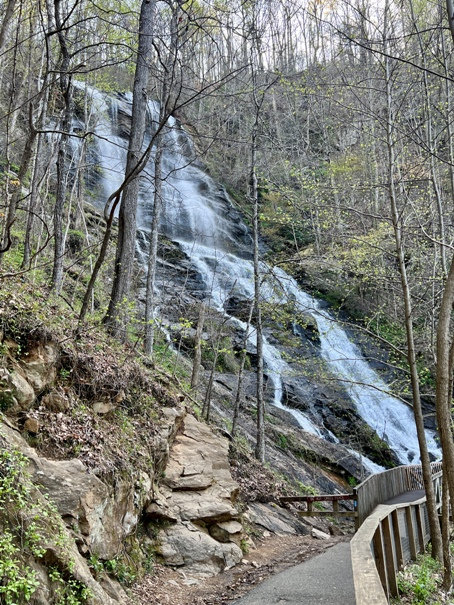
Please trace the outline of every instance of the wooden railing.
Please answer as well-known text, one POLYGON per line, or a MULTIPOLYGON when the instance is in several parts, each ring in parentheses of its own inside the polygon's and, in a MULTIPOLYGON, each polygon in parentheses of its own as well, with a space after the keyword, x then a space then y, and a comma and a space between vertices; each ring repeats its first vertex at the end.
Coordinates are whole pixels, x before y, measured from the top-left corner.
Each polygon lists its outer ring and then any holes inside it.
MULTIPOLYGON (((359 517, 363 522, 351 542, 351 554, 356 600, 356 605, 387 605, 390 597, 398 595, 396 574, 408 562, 415 559, 418 553, 423 551, 430 537, 425 495, 413 501, 396 504, 377 504, 367 515, 363 514, 372 506, 379 496, 382 502, 405 492, 422 489, 422 475, 420 466, 410 466, 397 468, 370 477, 357 488, 359 517)), ((437 509, 441 510, 441 480, 442 476, 441 463, 433 463, 432 468, 432 478, 435 490, 437 509)))
MULTIPOLYGON (((371 475, 354 489, 354 493, 356 496, 357 522, 359 527, 363 522, 372 512, 376 506, 407 491, 418 490, 424 489, 421 466, 419 465, 402 466, 379 473, 371 475)), ((436 462, 431 464, 433 478, 441 477, 441 462, 436 462)))
POLYGON ((355 501, 356 497, 355 494, 333 494, 329 495, 321 495, 281 497, 279 502, 284 506, 289 503, 306 503, 306 510, 299 510, 298 515, 302 517, 312 516, 349 517, 347 516, 357 518, 356 505, 353 510, 348 509, 340 511, 339 502, 351 501, 355 501), (323 503, 332 503, 332 510, 318 509, 319 510, 314 509, 314 503, 323 503))

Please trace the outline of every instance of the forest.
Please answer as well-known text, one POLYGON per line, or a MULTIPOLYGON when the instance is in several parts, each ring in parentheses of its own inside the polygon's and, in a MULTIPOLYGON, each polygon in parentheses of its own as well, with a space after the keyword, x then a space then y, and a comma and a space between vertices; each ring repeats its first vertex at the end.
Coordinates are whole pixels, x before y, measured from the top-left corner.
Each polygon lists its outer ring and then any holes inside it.
MULTIPOLYGON (((0 0, 0 295, 3 341, 25 312, 36 316, 30 333, 56 329, 62 341, 79 342, 101 332, 153 369, 171 345, 191 358, 187 391, 203 419, 210 420, 215 372, 230 371, 236 377, 229 437, 237 432, 244 375, 253 369, 255 406, 254 455, 265 464, 269 399, 280 405, 287 388, 279 376, 285 364, 294 367, 281 329, 320 338, 296 288, 309 292, 323 321, 326 309, 352 333, 375 344, 369 359, 387 366, 383 372, 392 397, 411 405, 427 493, 433 555, 445 563, 444 587, 451 585, 448 529, 440 530, 430 475, 431 454, 424 423, 429 409, 435 417, 444 467, 445 491, 454 502, 454 442, 452 433, 454 260, 454 6, 428 0, 232 0, 0 0)), ((381 441, 394 450, 383 428, 381 441)), ((119 393, 123 382, 117 377, 112 379, 119 393)), ((0 397, 0 412, 10 407, 0 397)))

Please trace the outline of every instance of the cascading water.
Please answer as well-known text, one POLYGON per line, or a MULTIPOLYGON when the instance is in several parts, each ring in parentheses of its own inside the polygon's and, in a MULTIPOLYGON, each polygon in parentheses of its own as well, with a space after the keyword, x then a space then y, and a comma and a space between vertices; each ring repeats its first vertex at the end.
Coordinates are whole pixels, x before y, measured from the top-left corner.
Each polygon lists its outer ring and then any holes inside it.
MULTIPOLYGON (((248 229, 230 203, 223 188, 211 179, 196 160, 191 139, 174 118, 170 118, 165 134, 165 148, 162 165, 164 209, 160 231, 176 243, 189 259, 203 282, 204 295, 210 305, 227 315, 224 308, 228 299, 251 300, 253 296, 253 276, 248 229)), ((271 269, 263 263, 262 272, 271 276, 264 285, 262 295, 265 300, 279 302, 292 301, 300 310, 314 318, 320 335, 321 355, 334 376, 343 382, 359 414, 394 451, 401 463, 416 463, 419 457, 416 431, 411 410, 406 404, 388 394, 386 385, 370 366, 339 323, 318 301, 300 289, 294 279, 278 268, 271 269)), ((131 112, 131 98, 127 95, 114 98, 83 86, 90 92, 98 119, 96 128, 99 164, 102 169, 100 204, 121 184, 126 159, 126 140, 122 138, 118 115, 128 116, 131 112)), ((338 442, 337 438, 315 418, 282 405, 283 378, 295 372, 282 357, 278 349, 265 339, 264 346, 264 359, 267 375, 274 388, 273 405, 286 409, 295 417, 303 429, 333 442, 338 442)), ((139 240, 139 260, 146 261, 146 232, 150 229, 153 201, 153 156, 141 180, 138 218, 139 240)), ((440 454, 433 432, 427 431, 429 449, 435 457, 440 454)), ((150 121, 157 120, 158 108, 157 103, 149 102, 150 121)), ((246 325, 237 318, 229 316, 232 324, 245 331, 246 325)), ((366 468, 371 471, 381 468, 366 459, 366 468)), ((251 347, 255 346, 255 337, 251 335, 248 342, 251 347)))

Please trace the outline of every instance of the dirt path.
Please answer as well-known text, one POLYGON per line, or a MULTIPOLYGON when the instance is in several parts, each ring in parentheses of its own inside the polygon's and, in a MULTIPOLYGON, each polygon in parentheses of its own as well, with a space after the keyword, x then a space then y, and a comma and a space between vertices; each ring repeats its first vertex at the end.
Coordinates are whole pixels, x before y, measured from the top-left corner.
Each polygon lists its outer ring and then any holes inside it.
POLYGON ((244 595, 270 576, 307 560, 323 552, 327 549, 340 542, 348 540, 348 536, 332 537, 328 540, 319 540, 306 536, 287 536, 279 537, 271 536, 256 543, 257 548, 246 555, 243 563, 228 571, 213 578, 201 579, 185 576, 181 573, 157 564, 154 575, 146 577, 143 582, 135 587, 133 593, 141 605, 218 605, 230 603, 244 595))

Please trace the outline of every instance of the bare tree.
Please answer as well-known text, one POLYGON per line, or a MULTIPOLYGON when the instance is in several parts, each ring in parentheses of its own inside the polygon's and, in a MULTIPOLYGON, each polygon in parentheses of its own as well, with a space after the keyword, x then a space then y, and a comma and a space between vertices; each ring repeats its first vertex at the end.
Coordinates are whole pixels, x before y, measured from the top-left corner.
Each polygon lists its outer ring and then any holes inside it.
MULTIPOLYGON (((127 300, 131 284, 132 270, 134 260, 136 233, 136 218, 139 187, 139 175, 135 175, 123 190, 119 216, 119 228, 113 285, 105 321, 110 331, 115 335, 124 337, 125 323, 127 315, 124 305, 127 300)), ((126 167, 126 174, 132 174, 140 160, 144 135, 148 102, 148 95, 147 91, 150 73, 152 51, 153 47, 153 33, 155 14, 155 0, 142 0, 139 22, 139 38, 133 92, 132 117, 126 167)))

